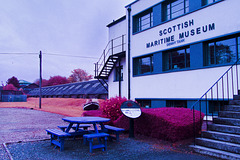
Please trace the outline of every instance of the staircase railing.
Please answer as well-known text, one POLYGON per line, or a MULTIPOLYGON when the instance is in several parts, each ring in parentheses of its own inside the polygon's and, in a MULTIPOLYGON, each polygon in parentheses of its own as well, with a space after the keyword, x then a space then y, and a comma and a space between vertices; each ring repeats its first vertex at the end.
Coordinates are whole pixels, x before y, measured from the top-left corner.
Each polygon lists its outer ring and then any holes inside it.
POLYGON ((122 35, 122 36, 117 37, 109 41, 102 54, 99 59, 95 64, 95 77, 97 77, 103 68, 108 58, 109 57, 114 55, 115 54, 120 53, 126 50, 126 41, 125 39, 126 35, 122 35))
MULTIPOLYGON (((238 74, 239 76, 238 69, 238 64, 240 60, 240 57, 231 67, 227 69, 225 73, 204 93, 191 107, 193 111, 193 123, 194 143, 195 146, 196 131, 195 112, 198 109, 200 111, 199 114, 200 119, 199 123, 201 123, 202 116, 201 118, 201 116, 202 108, 205 107, 206 113, 205 118, 206 116, 206 121, 207 129, 208 131, 208 127, 209 119, 213 120, 214 116, 216 116, 217 117, 222 106, 231 99, 233 99, 233 96, 238 94, 239 84, 239 79, 238 74), (213 105, 214 101, 215 101, 218 106, 217 108, 213 108, 213 106, 210 107, 208 102, 211 101, 213 105), (208 111, 210 113, 211 111, 211 115, 208 115, 208 111), (214 112, 214 109, 218 110, 214 112)), ((199 124, 200 126, 203 124, 199 124)))

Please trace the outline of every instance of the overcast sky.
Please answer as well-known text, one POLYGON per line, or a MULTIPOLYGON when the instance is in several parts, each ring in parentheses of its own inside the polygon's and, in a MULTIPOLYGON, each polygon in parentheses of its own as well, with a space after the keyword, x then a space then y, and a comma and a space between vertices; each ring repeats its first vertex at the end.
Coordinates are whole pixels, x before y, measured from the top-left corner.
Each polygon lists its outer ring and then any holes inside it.
POLYGON ((134 1, 135 0, 0 0, 1 3, 0 8, 0 81, 4 83, 13 76, 17 77, 20 80, 24 80, 32 82, 39 78, 39 58, 38 56, 40 49, 43 54, 43 78, 48 79, 52 76, 58 75, 68 77, 73 69, 80 68, 85 70, 90 74, 94 75, 94 63, 97 61, 106 45, 108 40, 108 30, 106 25, 126 14, 125 6, 134 1), (54 54, 83 56, 81 57, 60 56, 52 55, 48 55, 43 53, 54 54), (85 57, 93 57, 91 58, 83 58, 85 57))

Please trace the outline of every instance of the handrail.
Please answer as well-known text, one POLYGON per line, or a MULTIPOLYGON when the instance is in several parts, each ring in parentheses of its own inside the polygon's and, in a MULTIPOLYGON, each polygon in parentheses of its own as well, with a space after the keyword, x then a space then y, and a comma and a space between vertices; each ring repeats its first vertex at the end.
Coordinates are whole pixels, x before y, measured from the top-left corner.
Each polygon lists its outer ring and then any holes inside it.
POLYGON ((115 54, 122 52, 126 50, 126 46, 125 48, 126 43, 125 39, 126 35, 121 35, 123 36, 120 36, 110 40, 107 44, 104 50, 103 51, 103 52, 99 59, 95 64, 95 76, 99 76, 98 75, 103 68, 108 58, 109 57, 115 54))
MULTIPOLYGON (((235 93, 234 90, 235 83, 236 83, 236 87, 237 93, 239 88, 238 81, 238 62, 240 61, 240 57, 236 62, 229 67, 223 74, 198 100, 191 106, 191 110, 193 110, 193 122, 194 144, 195 146, 196 131, 195 112, 195 107, 199 106, 200 113, 199 111, 200 119, 201 122, 201 115, 202 105, 202 101, 204 101, 206 106, 206 122, 208 126, 208 110, 210 108, 208 104, 208 100, 217 100, 218 103, 222 100, 224 104, 226 92, 227 92, 227 100, 229 101, 230 98, 229 95, 232 89, 232 97, 233 97, 235 93), (215 98, 214 97, 214 88, 215 86, 217 91, 215 98), (233 69, 234 71, 234 66, 236 66, 235 72, 236 72, 234 76, 233 69), (219 91, 219 84, 221 85, 220 89, 222 89, 221 93, 219 91), (231 81, 229 84, 229 75, 230 74, 231 81), (224 77, 227 81, 228 82, 224 82, 224 77), (230 85, 231 89, 229 87, 230 85), (227 88, 226 89, 226 90, 223 89, 227 88)), ((213 114, 214 110, 212 108, 212 120, 214 116, 213 114)), ((220 110, 220 107, 218 107, 217 117, 220 110)), ((208 127, 207 126, 207 131, 208 129, 208 127)))

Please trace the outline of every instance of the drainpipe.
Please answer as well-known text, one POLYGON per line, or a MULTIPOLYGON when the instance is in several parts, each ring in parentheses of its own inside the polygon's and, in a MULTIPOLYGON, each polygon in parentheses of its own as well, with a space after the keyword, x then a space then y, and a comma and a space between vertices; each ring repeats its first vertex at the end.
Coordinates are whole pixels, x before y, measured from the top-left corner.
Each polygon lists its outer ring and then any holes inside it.
POLYGON ((121 97, 121 59, 119 56, 119 62, 118 67, 119 65, 118 74, 117 72, 119 79, 119 97, 121 97))
POLYGON ((130 5, 127 9, 128 13, 128 97, 129 101, 131 97, 130 80, 131 76, 131 72, 130 68, 131 70, 130 59, 130 46, 131 46, 130 44, 131 40, 130 42, 131 30, 131 7, 130 5))
MULTIPOLYGON (((131 75, 131 71, 130 68, 131 70, 130 56, 131 58, 130 54, 131 48, 130 50, 131 44, 130 46, 131 42, 131 38, 130 40, 131 34, 131 6, 130 6, 127 8, 128 12, 128 98, 130 101, 131 97, 131 90, 130 86, 131 88, 130 81, 131 75)), ((134 120, 135 119, 131 118, 129 120, 129 138, 134 138, 134 120)))

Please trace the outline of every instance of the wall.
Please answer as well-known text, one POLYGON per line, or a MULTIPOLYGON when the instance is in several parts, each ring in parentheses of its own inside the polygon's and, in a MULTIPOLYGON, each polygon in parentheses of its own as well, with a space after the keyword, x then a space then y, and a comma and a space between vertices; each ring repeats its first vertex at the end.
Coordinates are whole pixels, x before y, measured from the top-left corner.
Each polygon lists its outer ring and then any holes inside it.
MULTIPOLYGON (((131 34, 131 56, 132 58, 153 53, 157 53, 162 54, 159 52, 178 47, 197 43, 218 37, 235 33, 240 31, 240 23, 238 15, 240 14, 238 7, 233 7, 239 5, 239 0, 225 0, 185 15, 152 28, 136 34, 131 34), (190 21, 193 21, 193 25, 186 28, 180 29, 160 36, 159 32, 170 27, 190 21), (174 36, 174 44, 164 43, 150 47, 146 47, 147 44, 170 36, 174 36), (196 31, 194 35, 189 37, 179 38, 179 34, 185 32, 193 30, 196 31), (214 23, 214 29, 203 32, 201 28, 207 26, 209 29, 209 25, 213 26, 214 23), (200 26, 200 33, 198 30, 200 26)), ((207 67, 209 68, 198 67, 204 63, 201 63, 194 67, 195 64, 191 64, 194 70, 189 70, 174 72, 160 73, 152 75, 133 77, 131 72, 131 99, 140 98, 169 98, 184 99, 199 98, 230 66, 215 67, 213 68, 207 67)), ((140 0, 140 1, 132 5, 132 16, 147 8, 161 1, 152 1, 140 0)), ((197 57, 195 52, 195 61, 197 57)), ((203 59, 201 56, 200 58, 201 62, 203 59)), ((131 58, 131 67, 133 66, 131 58)), ((190 58, 193 53, 190 53, 190 58)))
MULTIPOLYGON (((109 28, 109 41, 118 37, 125 35, 124 42, 124 43, 128 43, 127 42, 126 34, 127 32, 127 23, 126 19, 122 21, 121 21, 114 25, 110 27, 109 28)), ((114 81, 115 69, 116 68, 114 68, 110 75, 108 79, 108 86, 109 84, 108 91, 108 96, 109 98, 114 97, 119 95, 119 82, 114 81)), ((122 58, 121 63, 121 64, 123 67, 123 81, 121 81, 121 90, 122 96, 125 96, 126 98, 127 92, 127 75, 126 62, 126 58, 122 58)), ((119 40, 114 41, 114 45, 118 43, 121 44, 121 40, 123 39, 119 39, 119 40)), ((115 51, 114 49, 114 53, 116 53, 118 52, 117 48, 115 51)), ((125 44, 124 49, 125 51, 126 49, 126 44, 125 44)), ((118 63, 115 65, 118 66, 118 63)))
MULTIPOLYGON (((108 79, 108 85, 109 83, 108 90, 108 96, 109 98, 117 96, 119 96, 119 83, 118 81, 114 81, 115 68, 114 68, 110 75, 108 79)), ((121 64, 123 67, 123 81, 121 81, 121 91, 122 97, 127 97, 127 76, 126 72, 127 74, 126 65, 126 58, 124 58, 121 60, 121 64)), ((118 67, 118 64, 117 65, 118 67)))

